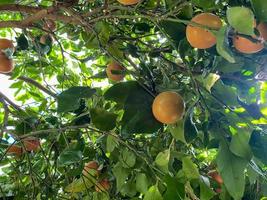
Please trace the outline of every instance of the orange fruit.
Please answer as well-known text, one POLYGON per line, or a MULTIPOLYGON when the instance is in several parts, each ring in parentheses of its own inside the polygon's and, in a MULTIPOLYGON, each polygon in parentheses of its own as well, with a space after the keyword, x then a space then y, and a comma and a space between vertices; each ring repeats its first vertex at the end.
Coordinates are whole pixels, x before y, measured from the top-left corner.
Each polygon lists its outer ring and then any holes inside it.
POLYGON ((120 74, 116 74, 116 72, 120 72, 122 73, 124 71, 124 67, 120 66, 119 64, 115 62, 112 62, 108 64, 106 70, 107 77, 111 80, 114 81, 118 82, 119 81, 123 80, 124 76, 124 74, 120 74), (113 72, 114 70, 115 72, 113 72))
POLYGON ((43 29, 47 31, 55 31, 56 29, 56 23, 52 20, 48 19, 50 20, 46 20, 43 26, 43 29))
POLYGON ((262 22, 258 24, 257 29, 258 29, 260 33, 262 38, 266 41, 267 41, 267 23, 263 22, 262 22))
POLYGON ((10 146, 9 146, 7 150, 7 154, 10 154, 18 156, 22 155, 23 151, 22 147, 21 147, 17 145, 12 145, 10 146))
POLYGON ((208 174, 211 178, 215 180, 217 183, 221 185, 222 183, 223 185, 223 179, 222 178, 216 170, 211 170, 213 171, 209 171, 208 174))
POLYGON ((108 191, 110 188, 110 184, 108 179, 103 179, 102 181, 98 182, 95 186, 96 193, 97 192, 101 192, 108 191))
MULTIPOLYGON (((233 44, 234 46, 239 52, 247 54, 251 54, 256 53, 260 51, 264 48, 264 44, 262 42, 258 41, 251 41, 251 40, 241 36, 235 35, 233 38, 233 44)), ((260 37, 252 36, 254 38, 259 40, 262 38, 265 40, 267 40, 267 24, 262 22, 257 26, 257 28, 260 34, 260 37)))
POLYGON ((23 140, 24 145, 26 150, 29 151, 37 151, 39 149, 40 145, 40 140, 36 138, 31 138, 33 139, 27 139, 23 140))
MULTIPOLYGON (((186 37, 188 41, 192 47, 202 49, 206 49, 211 47, 216 44, 216 38, 214 34, 207 30, 203 28, 191 25, 187 25, 186 30, 186 37)), ((221 19, 217 16, 213 14, 209 13, 202 13, 193 17, 191 21, 204 26, 215 29, 220 29, 222 25, 221 19)))
POLYGON ((0 53, 0 72, 3 73, 7 73, 12 72, 14 68, 13 61, 12 59, 8 59, 8 58, 4 53, 0 53))
POLYGON ((98 176, 99 174, 99 169, 98 171, 99 165, 97 161, 91 161, 87 163, 86 163, 82 172, 84 176, 98 176))
POLYGON ((185 104, 181 96, 177 93, 167 91, 169 92, 163 92, 161 93, 154 99, 152 107, 152 111, 155 118, 162 123, 168 124, 172 124, 175 123, 183 117, 185 109, 185 104))
POLYGON ((7 39, 0 39, 0 50, 4 50, 10 48, 8 49, 13 49, 14 52, 15 48, 12 41, 7 39))
POLYGON ((256 53, 262 50, 264 47, 263 43, 259 42, 254 42, 244 37, 235 35, 233 38, 233 44, 234 46, 239 52, 247 54, 251 54, 256 53))
POLYGON ((117 1, 124 5, 132 5, 136 4, 141 0, 119 0, 117 1))

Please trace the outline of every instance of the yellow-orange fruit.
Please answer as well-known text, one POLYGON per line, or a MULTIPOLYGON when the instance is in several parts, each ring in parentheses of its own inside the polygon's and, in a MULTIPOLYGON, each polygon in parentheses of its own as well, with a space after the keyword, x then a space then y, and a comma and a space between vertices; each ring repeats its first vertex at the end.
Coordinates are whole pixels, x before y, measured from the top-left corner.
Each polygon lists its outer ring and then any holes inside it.
POLYGON ((117 1, 124 5, 132 5, 136 4, 141 0, 119 0, 117 1))
MULTIPOLYGON (((206 49, 211 47, 216 44, 216 38, 214 34, 204 28, 199 27, 192 25, 187 25, 186 30, 186 37, 188 41, 192 47, 202 49, 206 49)), ((221 19, 217 16, 213 14, 209 13, 202 13, 193 17, 191 21, 198 24, 214 29, 220 29, 222 25, 221 19)))
POLYGON ((115 62, 112 62, 108 64, 106 70, 107 77, 111 80, 114 81, 118 82, 119 81, 123 80, 124 76, 124 74, 116 74, 116 72, 120 72, 123 73, 124 67, 120 66, 119 64, 115 62))
POLYGON ((0 39, 0 50, 4 50, 10 48, 8 49, 13 49, 14 52, 15 48, 12 41, 7 39, 0 39))
POLYGON ((7 150, 7 154, 10 154, 18 156, 22 155, 23 151, 22 147, 21 147, 17 145, 12 145, 10 146, 9 146, 7 150))
POLYGON ((55 31, 56 29, 56 23, 52 20, 46 20, 43 26, 43 29, 47 31, 55 31))
POLYGON ((216 170, 211 170, 213 171, 209 171, 208 174, 211 178, 215 180, 217 183, 221 185, 222 183, 223 185, 223 179, 222 178, 216 170))
POLYGON ((99 170, 98 171, 99 165, 97 161, 91 161, 87 163, 86 163, 82 172, 84 174, 82 175, 88 176, 88 174, 91 176, 98 176, 100 171, 99 170))
POLYGON ((103 179, 103 180, 96 184, 95 187, 96 192, 101 192, 108 191, 110 188, 110 184, 108 180, 109 179, 103 179))
MULTIPOLYGON (((233 44, 234 46, 239 52, 247 54, 251 54, 256 53, 260 51, 264 48, 264 44, 260 41, 255 41, 255 42, 251 40, 241 36, 235 35, 233 38, 233 44)), ((261 40, 262 38, 265 40, 267 40, 267 27, 266 23, 261 22, 257 27, 258 32, 259 30, 260 35, 258 38, 255 36, 251 36, 254 38, 258 40, 261 40)))
POLYGON ((233 37, 233 44, 234 46, 239 52, 247 54, 251 54, 256 53, 262 50, 264 47, 263 43, 259 42, 254 42, 244 37, 238 36, 237 35, 233 37))
POLYGON ((6 55, 2 53, 0 53, 0 72, 3 73, 7 73, 12 72, 14 68, 13 61, 12 59, 8 59, 6 55))
POLYGON ((27 139, 23 140, 24 145, 26 150, 29 151, 37 151, 39 149, 40 145, 40 140, 35 138, 33 139, 27 139))
POLYGON ((152 107, 152 111, 155 118, 162 123, 168 124, 172 124, 175 123, 183 117, 185 109, 185 104, 181 96, 175 92, 171 92, 167 91, 169 92, 163 92, 161 93, 154 99, 152 107))

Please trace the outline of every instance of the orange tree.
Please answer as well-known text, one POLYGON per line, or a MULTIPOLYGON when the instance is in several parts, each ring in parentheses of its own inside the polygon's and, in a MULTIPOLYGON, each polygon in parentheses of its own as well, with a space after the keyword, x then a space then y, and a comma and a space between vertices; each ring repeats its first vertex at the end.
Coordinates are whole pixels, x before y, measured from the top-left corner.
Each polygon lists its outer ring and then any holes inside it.
POLYGON ((15 98, 10 98, 1 89, 0 98, 0 119, 1 123, 0 142, 0 197, 3 199, 11 197, 15 199, 91 199, 95 200, 122 199, 169 200, 198 199, 245 200, 264 199, 267 195, 267 77, 266 60, 267 20, 267 8, 265 0, 87 0, 1 0, 0 5, 0 65, 1 77, 8 76, 12 82, 11 87, 15 98))

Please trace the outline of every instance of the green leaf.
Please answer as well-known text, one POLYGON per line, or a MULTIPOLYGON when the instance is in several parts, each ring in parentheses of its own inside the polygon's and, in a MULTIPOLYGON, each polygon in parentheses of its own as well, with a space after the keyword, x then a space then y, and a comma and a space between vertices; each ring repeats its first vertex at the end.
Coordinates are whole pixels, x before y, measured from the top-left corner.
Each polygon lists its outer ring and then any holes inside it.
POLYGON ((184 184, 179 182, 177 178, 173 177, 169 176, 171 175, 167 175, 164 177, 164 181, 167 185, 167 190, 164 194, 163 199, 166 200, 174 199, 177 200, 184 200, 185 194, 185 189, 184 184))
POLYGON ((196 6, 200 7, 206 10, 216 9, 216 6, 219 1, 213 0, 192 0, 192 3, 196 6))
POLYGON ((124 196, 134 197, 135 196, 137 192, 136 189, 136 185, 134 181, 134 179, 127 181, 122 187, 120 191, 120 193, 124 196))
POLYGON ((122 128, 121 130, 122 134, 127 135, 135 133, 153 133, 163 126, 162 125, 162 124, 157 121, 154 117, 152 113, 152 105, 154 98, 146 91, 136 82, 131 82, 131 84, 125 84, 126 87, 129 87, 127 98, 125 100, 124 110, 124 114, 121 122, 122 124, 122 128))
POLYGON ((92 187, 93 185, 94 187, 94 183, 89 181, 87 181, 87 179, 81 177, 81 178, 78 179, 73 181, 73 182, 66 186, 64 190, 67 192, 72 193, 76 193, 84 191, 88 188, 92 187))
POLYGON ((184 135, 184 120, 181 120, 177 122, 176 125, 172 125, 168 126, 169 129, 173 137, 177 140, 179 140, 185 143, 186 143, 186 141, 184 135))
POLYGON ((220 80, 216 82, 212 89, 212 93, 221 101, 225 104, 229 106, 239 106, 239 104, 237 100, 237 92, 236 88, 234 88, 224 84, 222 84, 224 83, 220 80))
POLYGON ((254 156, 258 158, 260 161, 266 165, 267 165, 267 135, 258 131, 253 131, 250 139, 249 144, 250 145, 254 156))
POLYGON ((72 87, 64 91, 58 95, 58 112, 64 112, 73 111, 79 108, 80 104, 79 103, 81 98, 89 98, 97 91, 94 89, 92 89, 88 87, 76 86, 74 87, 72 87))
POLYGON ((92 120, 92 122, 96 128, 97 128, 103 131, 109 131, 115 128, 116 126, 116 120, 118 116, 117 114, 111 113, 103 109, 99 108, 93 108, 95 109, 91 109, 90 112, 92 120))
POLYGON ((242 128, 243 129, 239 128, 238 127, 235 131, 237 132, 232 136, 231 144, 230 142, 230 147, 231 152, 240 157, 247 158, 245 159, 250 160, 252 156, 252 153, 249 145, 250 135, 251 137, 251 132, 242 128))
POLYGON ((160 168, 166 172, 168 171, 168 166, 170 158, 170 150, 168 149, 166 150, 165 150, 159 153, 156 158, 155 160, 156 166, 157 164, 160 168))
POLYGON ((163 200, 163 198, 160 192, 159 191, 157 186, 151 186, 147 192, 146 193, 144 197, 144 200, 163 200))
POLYGON ((80 162, 82 159, 82 153, 81 151, 72 149, 66 148, 60 155, 58 159, 58 164, 60 167, 80 162))
POLYGON ((110 198, 108 193, 104 192, 94 192, 93 195, 93 199, 91 200, 109 200, 110 198))
POLYGON ((202 83, 205 88, 210 92, 211 92, 211 89, 216 82, 220 79, 220 76, 216 74, 212 73, 210 73, 205 77, 204 77, 201 75, 197 77, 197 81, 198 79, 200 83, 202 83))
POLYGON ((121 163, 119 162, 113 167, 112 171, 116 179, 116 183, 117 191, 119 192, 124 184, 130 172, 130 170, 123 167, 121 163))
POLYGON ((226 186, 227 190, 232 197, 236 200, 240 200, 243 196, 245 187, 245 178, 244 171, 248 163, 248 161, 247 160, 237 156, 232 153, 229 148, 226 142, 222 141, 220 144, 219 151, 216 160, 218 168, 218 170, 224 181, 224 185, 226 186))
POLYGON ((253 35, 254 33, 254 15, 252 11, 248 8, 244 7, 232 7, 228 9, 226 13, 229 24, 234 28, 240 33, 249 35, 253 35))
POLYGON ((113 151, 118 144, 118 143, 117 139, 113 136, 112 135, 108 135, 107 137, 107 141, 106 146, 107 152, 112 153, 110 152, 114 152, 113 151))
POLYGON ((184 157, 183 159, 182 157, 182 169, 187 178, 191 180, 192 179, 199 179, 200 176, 199 173, 196 163, 195 165, 192 160, 188 157, 184 157))
POLYGON ((130 150, 128 149, 124 149, 119 158, 121 163, 123 164, 121 165, 125 168, 130 168, 134 166, 136 161, 136 157, 134 153, 130 150))
POLYGON ((231 51, 229 47, 228 38, 228 33, 227 35, 228 29, 228 27, 226 26, 224 26, 217 32, 216 37, 217 41, 216 45, 216 49, 219 54, 224 58, 231 63, 234 63, 235 61, 235 59, 232 52, 231 51))
POLYGON ((136 176, 136 190, 141 193, 144 194, 147 192, 149 186, 149 182, 147 178, 146 174, 142 173, 138 173, 136 176))
MULTIPOLYGON (((205 180, 204 180, 205 178, 207 179, 209 178, 204 177, 201 177, 200 182, 200 199, 203 200, 208 200, 213 199, 211 198, 217 194, 211 189, 209 185, 207 185, 205 180)), ((206 180, 208 181, 210 180, 206 180)))
POLYGON ((250 0, 251 3, 254 10, 254 12, 258 20, 267 22, 267 5, 265 1, 263 0, 250 0))
POLYGON ((185 36, 185 28, 186 28, 184 24, 170 21, 162 21, 161 20, 160 25, 170 38, 178 45, 180 40, 182 40, 185 36))
POLYGON ((1 0, 0 5, 3 4, 8 4, 15 3, 15 0, 1 0))

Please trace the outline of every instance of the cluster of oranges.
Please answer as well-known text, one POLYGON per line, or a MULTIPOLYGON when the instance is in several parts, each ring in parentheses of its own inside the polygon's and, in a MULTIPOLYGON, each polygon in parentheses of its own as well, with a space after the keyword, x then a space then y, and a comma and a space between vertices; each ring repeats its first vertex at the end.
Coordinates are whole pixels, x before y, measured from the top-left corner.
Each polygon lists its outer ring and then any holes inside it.
MULTIPOLYGON (((101 171, 100 167, 97 161, 91 161, 87 163, 86 163, 82 172, 82 173, 84 176, 90 178, 88 179, 94 178, 92 179, 97 180, 97 177, 100 175, 101 171)), ((109 190, 111 186, 109 180, 106 178, 99 181, 95 184, 95 191, 98 192, 102 192, 107 191, 109 190)))
MULTIPOLYGON (((218 30, 222 27, 222 23, 221 19, 217 16, 213 14, 209 13, 201 13, 192 18, 191 22, 198 24, 199 26, 192 24, 187 25, 186 32, 186 37, 191 46, 195 48, 202 49, 206 49, 211 47, 216 44, 216 36, 210 31, 203 27, 206 27, 210 29, 218 30)), ((239 35, 237 32, 232 39, 233 45, 235 49, 242 53, 249 54, 256 53, 262 50, 264 47, 263 41, 267 40, 267 24, 262 22, 256 26, 256 22, 255 25, 256 28, 259 32, 260 36, 252 36, 257 41, 253 41, 249 39, 239 35)))
POLYGON ((29 152, 34 152, 38 151, 38 150, 40 147, 40 140, 36 138, 30 138, 22 140, 23 146, 26 148, 24 148, 21 146, 14 144, 9 146, 7 150, 7 154, 10 155, 20 156, 25 152, 24 149, 29 152))

